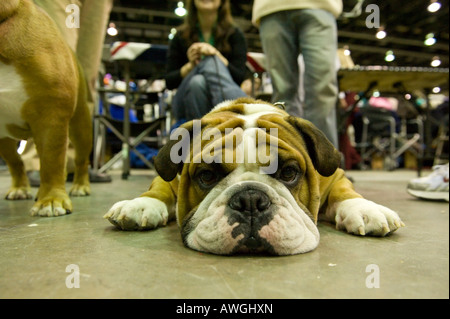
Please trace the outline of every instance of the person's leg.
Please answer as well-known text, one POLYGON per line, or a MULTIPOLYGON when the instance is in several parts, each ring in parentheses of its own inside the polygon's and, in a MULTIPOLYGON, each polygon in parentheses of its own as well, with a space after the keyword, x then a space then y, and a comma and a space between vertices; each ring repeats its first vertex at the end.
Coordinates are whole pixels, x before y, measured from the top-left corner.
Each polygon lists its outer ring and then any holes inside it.
POLYGON ((209 87, 206 80, 204 76, 200 74, 195 74, 190 80, 188 88, 185 95, 185 104, 186 120, 191 120, 200 118, 211 110, 212 106, 211 101, 211 96, 209 91, 209 87))
POLYGON ((209 99, 206 95, 206 83, 202 80, 203 76, 198 73, 198 66, 183 79, 174 96, 172 100, 172 111, 173 115, 176 120, 192 120, 194 115, 198 113, 191 110, 194 108, 196 109, 198 104, 209 105, 210 104, 209 99), (191 81, 195 78, 198 78, 194 81, 191 81))
POLYGON ((291 17, 299 9, 292 11, 285 11, 272 14, 265 17, 261 20, 260 29, 260 34, 262 45, 266 60, 266 68, 270 75, 273 87, 273 91, 272 102, 285 102, 287 112, 294 116, 301 116, 302 112, 299 103, 298 93, 299 85, 299 76, 298 61, 299 51, 297 31, 297 27, 291 17))
POLYGON ((57 0, 59 1, 51 0, 34 0, 35 3, 40 7, 54 20, 58 27, 63 37, 74 52, 76 51, 78 41, 79 29, 77 28, 70 28, 66 26, 66 19, 70 13, 66 13, 66 7, 72 4, 74 4, 81 8, 82 6, 80 0, 57 0))
POLYGON ((230 100, 247 96, 238 85, 234 82, 228 69, 220 60, 219 58, 210 56, 202 60, 188 76, 184 78, 175 95, 172 101, 172 106, 175 118, 179 120, 183 118, 189 120, 199 118, 206 114, 216 105, 226 100, 230 100))
POLYGON ((197 72, 203 75, 207 83, 210 97, 211 105, 213 107, 226 100, 233 100, 238 98, 247 96, 233 79, 228 69, 217 56, 210 56, 204 58, 198 66, 198 70, 197 72))
POLYGON ((79 35, 76 50, 76 54, 83 69, 88 83, 88 89, 93 101, 89 101, 88 105, 92 114, 97 95, 96 88, 96 84, 98 77, 107 25, 113 4, 113 0, 83 0, 80 15, 80 22, 79 35))
POLYGON ((321 129, 335 147, 338 148, 337 126, 336 119, 336 105, 338 96, 337 77, 337 30, 335 18, 332 14, 324 10, 312 9, 306 9, 304 10, 299 10, 296 19, 300 28, 299 37, 299 41, 304 60, 305 69, 304 76, 304 90, 305 94, 304 117, 321 129))

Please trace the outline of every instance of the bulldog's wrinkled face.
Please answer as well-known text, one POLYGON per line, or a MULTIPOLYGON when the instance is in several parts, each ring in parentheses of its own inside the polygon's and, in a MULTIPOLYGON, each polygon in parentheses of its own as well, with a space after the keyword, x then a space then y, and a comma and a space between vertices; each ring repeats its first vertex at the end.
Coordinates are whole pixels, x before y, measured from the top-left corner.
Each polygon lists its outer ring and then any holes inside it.
POLYGON ((196 250, 220 254, 226 254, 254 252, 265 252, 277 255, 284 255, 301 253, 313 250, 319 243, 319 233, 311 215, 305 207, 298 204, 292 194, 290 189, 297 189, 303 180, 303 174, 297 162, 289 162, 272 175, 262 174, 257 170, 247 170, 244 165, 238 167, 224 177, 224 170, 211 166, 204 166, 199 169, 194 178, 196 187, 205 189, 207 193, 201 203, 187 215, 182 225, 182 237, 187 246, 196 250))
POLYGON ((338 166, 340 157, 338 152, 318 129, 305 120, 292 117, 276 106, 263 102, 256 104, 252 101, 239 100, 229 104, 221 104, 199 121, 192 121, 182 127, 160 153, 155 162, 158 172, 165 181, 172 181, 178 173, 176 216, 185 245, 196 250, 218 254, 226 254, 254 252, 264 252, 277 255, 285 255, 303 253, 315 249, 319 241, 319 234, 316 224, 320 201, 318 175, 331 176, 338 166))

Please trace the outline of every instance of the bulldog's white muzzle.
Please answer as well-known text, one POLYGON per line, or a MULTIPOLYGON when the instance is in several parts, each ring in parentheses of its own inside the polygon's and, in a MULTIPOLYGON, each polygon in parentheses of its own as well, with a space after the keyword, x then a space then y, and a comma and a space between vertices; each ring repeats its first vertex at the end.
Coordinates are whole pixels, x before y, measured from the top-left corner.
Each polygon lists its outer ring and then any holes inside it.
POLYGON ((319 242, 319 233, 315 224, 308 214, 298 205, 292 195, 286 187, 277 181, 266 176, 264 182, 254 180, 254 177, 261 180, 261 174, 245 173, 237 182, 229 183, 233 178, 226 178, 209 193, 196 210, 183 224, 182 236, 187 246, 196 250, 218 254, 226 254, 254 252, 266 252, 276 255, 288 255, 308 252, 316 248, 319 242))

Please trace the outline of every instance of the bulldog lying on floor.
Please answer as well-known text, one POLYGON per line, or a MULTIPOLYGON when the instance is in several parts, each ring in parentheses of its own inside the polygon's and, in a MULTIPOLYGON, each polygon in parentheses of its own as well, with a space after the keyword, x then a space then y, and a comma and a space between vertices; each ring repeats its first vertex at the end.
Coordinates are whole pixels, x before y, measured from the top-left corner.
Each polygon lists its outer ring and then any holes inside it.
POLYGON ((17 152, 17 140, 33 137, 40 159, 40 167, 41 185, 39 189, 36 202, 31 210, 32 215, 43 216, 59 216, 72 212, 72 203, 65 190, 65 182, 66 152, 69 135, 76 151, 74 183, 69 194, 77 196, 89 195, 90 191, 88 169, 92 140, 91 116, 87 103, 87 87, 81 70, 73 53, 60 34, 54 21, 30 0, 0 0, 0 155, 8 165, 12 178, 12 185, 6 196, 9 200, 28 199, 32 197, 23 162, 17 152))
POLYGON ((170 140, 160 151, 155 160, 155 166, 159 176, 154 179, 149 190, 137 198, 116 203, 104 217, 119 228, 125 230, 142 230, 155 228, 165 224, 176 217, 184 244, 194 250, 225 255, 239 253, 265 252, 276 255, 288 255, 308 252, 316 248, 319 242, 319 232, 316 225, 319 218, 336 223, 337 228, 358 235, 386 236, 404 225, 396 212, 365 199, 353 190, 353 186, 339 167, 340 154, 319 130, 308 121, 290 116, 278 106, 261 101, 245 98, 221 103, 201 119, 186 123, 171 134, 170 140))

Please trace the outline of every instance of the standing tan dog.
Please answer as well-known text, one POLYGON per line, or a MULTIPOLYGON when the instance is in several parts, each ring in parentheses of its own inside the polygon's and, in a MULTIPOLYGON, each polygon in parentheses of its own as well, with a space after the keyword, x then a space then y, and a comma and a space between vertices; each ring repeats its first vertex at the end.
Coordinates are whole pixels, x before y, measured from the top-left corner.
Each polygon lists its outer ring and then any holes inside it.
POLYGON ((69 136, 76 150, 74 182, 70 194, 74 196, 82 196, 89 195, 90 191, 88 170, 89 160, 92 144, 91 116, 87 104, 87 89, 81 69, 74 54, 65 42, 52 19, 30 0, 0 0, 0 156, 7 162, 12 178, 12 185, 5 199, 15 200, 31 198, 30 189, 23 163, 16 151, 18 139, 27 139, 33 136, 40 159, 41 184, 37 196, 37 200, 31 210, 32 216, 58 216, 72 212, 72 204, 65 189, 65 178, 66 151, 69 136))

